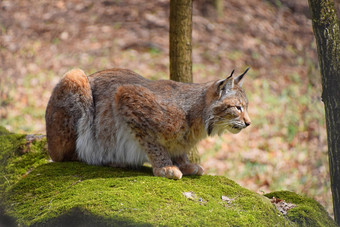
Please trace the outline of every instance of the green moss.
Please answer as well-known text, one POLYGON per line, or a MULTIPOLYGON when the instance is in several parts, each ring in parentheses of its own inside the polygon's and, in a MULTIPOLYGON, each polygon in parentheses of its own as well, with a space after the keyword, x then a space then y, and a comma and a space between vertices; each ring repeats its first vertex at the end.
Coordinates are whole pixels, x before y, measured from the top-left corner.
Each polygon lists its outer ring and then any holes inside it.
POLYGON ((9 131, 5 128, 1 126, 0 127, 0 137, 2 135, 9 134, 9 131))
MULTIPOLYGON (((48 161, 45 139, 34 141, 27 151, 25 136, 6 133, 0 136, 0 142, 2 149, 0 159, 2 176, 0 176, 1 190, 0 198, 4 212, 9 216, 15 219, 19 225, 60 225, 79 221, 78 226, 85 221, 95 226, 122 225, 152 225, 181 226, 185 225, 220 226, 272 226, 276 225, 291 226, 301 223, 293 219, 296 211, 301 216, 303 216, 302 210, 297 210, 288 215, 288 219, 282 216, 271 203, 268 198, 241 187, 234 182, 224 177, 213 176, 187 177, 177 181, 152 176, 152 169, 145 167, 138 170, 130 170, 99 166, 90 166, 83 163, 73 162, 54 163, 48 161), (188 198, 182 193, 191 192, 193 198, 188 198), (229 197, 229 201, 222 201, 221 196, 229 197)), ((325 213, 319 213, 320 207, 317 207, 316 214, 321 223, 325 218, 329 218, 325 213)), ((307 216, 303 223, 312 223, 307 216)), ((303 197, 301 201, 310 201, 303 197)))
POLYGON ((297 206, 293 208, 287 213, 287 218, 300 226, 337 226, 333 220, 329 216, 326 210, 319 203, 314 200, 310 198, 305 197, 292 192, 286 191, 278 191, 280 192, 275 192, 264 195, 269 198, 273 198, 273 197, 281 199, 288 203, 292 203, 297 206))
POLYGON ((225 178, 215 177, 210 176, 185 178, 179 181, 153 177, 149 168, 138 171, 124 170, 107 167, 89 166, 85 164, 76 162, 70 163, 51 163, 42 165, 33 170, 28 176, 17 183, 7 192, 6 205, 8 214, 15 217, 19 223, 26 225, 42 222, 69 212, 75 208, 85 210, 95 217, 103 217, 108 223, 112 220, 121 221, 128 220, 134 223, 144 223, 164 225, 217 225, 227 220, 231 225, 250 224, 263 223, 261 224, 275 223, 280 220, 277 212, 267 199, 254 193, 242 188, 233 182, 225 178), (182 194, 189 191, 194 192, 198 199, 192 200, 188 199, 182 194), (222 195, 236 199, 230 205, 220 199, 222 195), (272 216, 268 221, 266 216, 272 216))
POLYGON ((11 184, 8 178, 6 177, 11 177, 11 176, 7 171, 9 160, 10 159, 14 157, 17 157, 18 150, 22 150, 22 147, 25 142, 25 136, 23 135, 12 134, 10 133, 5 129, 1 127, 0 128, 0 172, 2 175, 0 178, 0 184, 1 188, 3 188, 5 183, 11 184))
POLYGON ((33 140, 32 142, 28 142, 25 135, 10 133, 2 127, 0 127, 0 187, 1 191, 6 191, 5 189, 14 184, 25 176, 36 167, 44 163, 48 163, 48 156, 46 148, 46 139, 33 140))

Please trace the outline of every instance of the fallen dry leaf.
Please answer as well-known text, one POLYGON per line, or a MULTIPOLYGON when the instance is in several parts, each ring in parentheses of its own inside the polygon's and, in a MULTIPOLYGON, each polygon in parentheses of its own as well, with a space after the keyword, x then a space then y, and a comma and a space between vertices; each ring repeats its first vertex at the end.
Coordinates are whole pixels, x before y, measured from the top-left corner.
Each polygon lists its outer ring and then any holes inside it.
POLYGON ((275 205, 275 206, 283 215, 287 215, 288 211, 293 208, 297 206, 296 205, 291 203, 287 203, 283 200, 273 197, 273 198, 269 200, 275 205))

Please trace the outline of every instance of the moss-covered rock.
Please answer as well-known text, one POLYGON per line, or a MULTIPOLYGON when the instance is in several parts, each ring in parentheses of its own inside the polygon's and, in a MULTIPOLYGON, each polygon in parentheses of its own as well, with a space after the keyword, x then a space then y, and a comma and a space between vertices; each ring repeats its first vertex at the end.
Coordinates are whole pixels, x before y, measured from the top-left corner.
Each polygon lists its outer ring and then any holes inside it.
POLYGON ((290 209, 286 216, 287 218, 300 226, 329 226, 336 225, 332 219, 325 219, 324 217, 328 216, 327 211, 319 203, 312 199, 304 196, 298 195, 292 192, 286 191, 281 191, 277 192, 274 192, 264 195, 269 198, 277 198, 296 205, 294 208, 290 209))
POLYGON ((294 226, 298 225, 335 226, 334 222, 320 205, 311 199, 287 192, 279 192, 265 196, 250 191, 224 177, 213 176, 187 177, 177 181, 152 176, 152 170, 146 167, 138 170, 130 170, 99 166, 90 166, 83 163, 73 162, 54 163, 50 162, 46 149, 46 138, 12 134, 0 128, 0 190, 1 212, 6 213, 7 223, 14 225, 14 219, 17 224, 27 226, 77 226, 148 225, 159 225, 176 226, 180 225, 227 226, 294 226), (284 217, 268 199, 274 196, 286 200, 297 205, 284 217))

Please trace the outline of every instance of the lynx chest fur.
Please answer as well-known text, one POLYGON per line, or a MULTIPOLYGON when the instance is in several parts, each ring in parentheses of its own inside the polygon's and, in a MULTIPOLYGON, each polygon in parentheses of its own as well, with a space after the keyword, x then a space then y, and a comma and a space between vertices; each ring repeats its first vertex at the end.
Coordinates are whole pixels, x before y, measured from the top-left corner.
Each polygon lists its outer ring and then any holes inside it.
POLYGON ((128 166, 133 167, 141 166, 144 162, 149 161, 153 168, 154 175, 176 179, 180 179, 184 175, 195 174, 199 175, 203 174, 203 168, 197 164, 190 163, 187 154, 199 141, 209 135, 220 134, 227 129, 234 134, 251 124, 247 111, 248 102, 244 92, 241 87, 246 70, 243 74, 235 78, 231 75, 227 79, 201 84, 193 84, 181 83, 167 80, 151 81, 129 70, 119 69, 113 69, 98 72, 87 77, 82 70, 76 69, 65 74, 53 91, 46 110, 46 124, 49 153, 54 161, 78 160, 97 165, 108 165, 122 167, 128 166))

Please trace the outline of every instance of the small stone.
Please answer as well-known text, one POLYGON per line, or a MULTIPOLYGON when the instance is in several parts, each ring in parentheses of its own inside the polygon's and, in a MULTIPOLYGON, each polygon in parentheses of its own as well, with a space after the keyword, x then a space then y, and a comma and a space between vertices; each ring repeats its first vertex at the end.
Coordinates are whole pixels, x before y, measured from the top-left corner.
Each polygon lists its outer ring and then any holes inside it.
POLYGON ((196 196, 192 191, 188 192, 183 192, 182 194, 187 198, 193 200, 197 197, 196 196))
POLYGON ((65 31, 61 33, 60 38, 63 40, 67 40, 69 37, 69 33, 65 31))
POLYGON ((221 196, 222 201, 229 202, 227 203, 231 202, 231 199, 229 197, 225 196, 221 196))

